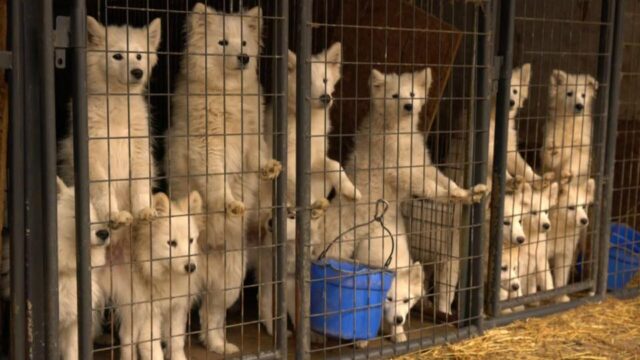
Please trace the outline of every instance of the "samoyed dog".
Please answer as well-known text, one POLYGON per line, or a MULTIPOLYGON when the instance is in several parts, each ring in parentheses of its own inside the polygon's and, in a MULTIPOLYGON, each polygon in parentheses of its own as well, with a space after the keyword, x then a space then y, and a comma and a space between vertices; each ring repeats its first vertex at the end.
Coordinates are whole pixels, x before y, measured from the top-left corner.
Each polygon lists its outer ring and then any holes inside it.
MULTIPOLYGON (((273 275, 273 253, 276 249, 273 234, 275 224, 270 216, 263 223, 263 235, 259 250, 258 267, 260 279, 258 296, 260 320, 269 335, 273 335, 274 310, 273 305, 274 296, 273 289, 275 285, 273 275)), ((296 227, 295 209, 289 208, 286 223, 287 241, 285 245, 286 261, 285 274, 286 296, 287 313, 290 319, 295 323, 295 291, 296 227)), ((320 221, 329 205, 328 199, 323 198, 314 202, 311 207, 310 228, 311 258, 315 259, 318 255, 313 247, 319 243, 318 232, 320 221)))
POLYGON ((560 70, 554 70, 550 78, 549 97, 549 115, 546 126, 543 153, 543 164, 546 169, 555 173, 557 178, 570 178, 574 176, 588 177, 591 170, 591 148, 593 104, 597 95, 598 83, 593 77, 587 74, 569 74, 560 70))
MULTIPOLYGON (((500 300, 505 300, 522 296, 522 288, 519 273, 519 266, 518 247, 512 246, 510 244, 506 244, 501 256, 500 281, 500 300)), ((514 310, 519 311, 523 310, 523 306, 518 306, 514 308, 503 308, 501 312, 504 314, 510 313, 514 310)))
MULTIPOLYGON (((100 221, 111 221, 113 227, 130 224, 133 219, 131 214, 140 219, 151 220, 155 215, 151 206, 152 185, 156 172, 151 153, 152 142, 149 127, 150 115, 145 93, 150 74, 157 62, 156 52, 161 40, 161 19, 155 19, 148 27, 136 28, 128 26, 111 26, 105 27, 92 17, 87 17, 88 38, 87 49, 87 71, 89 147, 89 173, 91 201, 95 207, 100 221)), ((73 183, 73 135, 62 141, 59 152, 60 174, 67 183, 73 183)))
MULTIPOLYGON (((350 180, 339 163, 327 156, 328 146, 328 139, 326 135, 332 130, 330 111, 333 101, 332 95, 336 84, 341 79, 341 43, 336 42, 326 50, 311 57, 311 85, 310 90, 311 104, 310 108, 311 114, 311 158, 310 165, 312 173, 311 180, 311 203, 325 198, 330 191, 332 187, 349 199, 358 199, 362 196, 350 180)), ((291 203, 295 203, 296 150, 296 55, 289 50, 288 65, 288 159, 287 179, 289 191, 287 200, 291 203)), ((267 109, 265 116, 266 141, 271 152, 272 146, 273 121, 271 109, 267 109)))
MULTIPOLYGON (((589 221, 587 207, 593 203, 596 189, 595 180, 591 178, 585 181, 579 182, 580 178, 575 178, 570 182, 561 186, 556 207, 552 208, 550 212, 551 229, 548 234, 548 249, 547 253, 553 265, 553 285, 557 288, 567 286, 571 269, 575 263, 575 253, 580 237, 581 231, 588 227, 589 221)), ((555 301, 560 302, 567 302, 571 299, 566 295, 561 295, 555 301)))
POLYGON ((173 110, 167 152, 167 170, 172 193, 187 194, 191 190, 196 190, 203 194, 207 216, 200 243, 203 253, 200 260, 202 271, 198 271, 198 281, 204 293, 200 314, 202 329, 201 338, 209 350, 219 353, 232 353, 240 350, 234 345, 226 342, 224 328, 226 311, 238 298, 247 267, 246 241, 245 237, 247 226, 259 224, 259 208, 268 209, 271 203, 271 184, 259 179, 275 179, 281 170, 280 163, 267 157, 262 131, 263 99, 257 71, 258 57, 261 47, 262 9, 256 7, 242 13, 222 14, 198 2, 186 22, 186 55, 182 61, 172 102, 173 110))
MULTIPOLYGON (((73 360, 78 359, 78 329, 77 306, 77 277, 76 254, 76 236, 75 195, 73 187, 67 187, 61 179, 57 177, 57 213, 58 221, 57 225, 58 249, 58 279, 59 301, 59 321, 58 328, 60 340, 60 350, 63 360, 73 360)), ((96 310, 103 307, 107 298, 104 288, 100 282, 100 273, 105 272, 106 256, 106 248, 110 242, 110 231, 106 225, 92 224, 90 233, 91 247, 90 255, 92 268, 91 273, 92 309, 96 310)), ((92 222, 97 221, 97 213, 94 207, 90 204, 90 218, 92 222)), ((94 315, 94 324, 99 324, 99 310, 94 315)))

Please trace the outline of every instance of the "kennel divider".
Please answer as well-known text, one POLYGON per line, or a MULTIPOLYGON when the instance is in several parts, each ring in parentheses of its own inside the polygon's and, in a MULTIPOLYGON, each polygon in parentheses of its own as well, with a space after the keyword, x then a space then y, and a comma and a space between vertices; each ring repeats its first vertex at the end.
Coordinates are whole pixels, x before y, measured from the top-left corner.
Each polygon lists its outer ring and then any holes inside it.
POLYGON ((274 204, 273 215, 276 222, 274 238, 276 247, 273 262, 275 269, 277 289, 276 294, 276 309, 277 323, 275 332, 277 355, 281 358, 287 358, 287 328, 288 320, 287 316, 285 275, 286 271, 287 247, 287 211, 286 204, 287 186, 288 118, 288 15, 289 5, 287 0, 272 2, 275 27, 273 34, 274 41, 273 78, 273 94, 275 94, 273 101, 273 138, 274 150, 273 157, 281 162, 283 169, 274 186, 274 204))
POLYGON ((309 281, 310 263, 309 254, 310 238, 310 191, 311 127, 310 121, 311 117, 310 108, 311 65, 309 59, 312 54, 312 33, 311 29, 312 13, 312 5, 311 1, 298 0, 295 4, 296 37, 295 50, 298 60, 296 66, 296 188, 296 255, 296 326, 296 359, 310 359, 310 285, 309 281))
POLYGON ((603 133, 606 137, 603 168, 603 185, 600 189, 602 193, 602 212, 604 216, 600 216, 600 228, 597 251, 594 255, 595 259, 596 291, 598 298, 602 298, 606 295, 608 274, 609 249, 611 232, 611 223, 613 188, 616 148, 616 142, 618 131, 620 85, 622 69, 622 50, 624 22, 624 0, 620 0, 611 5, 615 7, 613 17, 611 47, 611 59, 609 65, 610 73, 609 77, 608 98, 606 121, 606 129, 603 133))
POLYGON ((506 179, 505 175, 506 171, 507 143, 508 134, 509 100, 510 84, 513 60, 513 48, 515 9, 515 2, 511 0, 502 0, 499 5, 499 23, 497 27, 497 57, 494 61, 494 66, 500 68, 495 70, 498 74, 498 88, 496 99, 494 154, 492 173, 492 184, 490 214, 491 212, 489 246, 489 266, 488 275, 489 295, 487 302, 489 315, 494 316, 500 313, 500 268, 503 244, 502 231, 502 219, 504 215, 504 203, 506 179))

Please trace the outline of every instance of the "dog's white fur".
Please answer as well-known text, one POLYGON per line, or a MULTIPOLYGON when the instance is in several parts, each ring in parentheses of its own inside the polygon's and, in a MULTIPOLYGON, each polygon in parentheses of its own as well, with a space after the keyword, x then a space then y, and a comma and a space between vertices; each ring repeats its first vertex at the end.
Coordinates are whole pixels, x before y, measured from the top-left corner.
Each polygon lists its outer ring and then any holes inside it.
POLYGON ((557 205, 559 190, 559 183, 555 182, 543 189, 538 189, 534 190, 529 184, 524 184, 525 189, 523 196, 523 201, 525 206, 523 218, 523 222, 525 233, 527 237, 527 243, 519 247, 519 275, 524 295, 530 295, 537 292, 537 288, 539 285, 542 291, 553 290, 553 282, 548 259, 547 240, 547 233, 551 227, 551 222, 549 216, 549 210, 557 205))
MULTIPOLYGON (((58 223, 57 227, 58 247, 58 279, 59 301, 59 322, 58 327, 61 357, 65 360, 78 360, 78 329, 77 306, 77 283, 75 215, 75 200, 74 189, 66 186, 61 179, 57 177, 57 211, 58 223)), ((100 280, 100 273, 106 271, 106 248, 110 240, 110 234, 106 224, 91 224, 91 262, 92 268, 91 272, 92 292, 91 296, 92 308, 97 311, 94 315, 94 322, 97 326, 99 320, 98 309, 102 307, 106 300, 106 294, 100 280)), ((90 218, 92 222, 97 221, 97 214, 94 207, 90 204, 90 218)))
MULTIPOLYGON (((399 210, 401 202, 415 197, 428 198, 442 202, 460 201, 469 203, 481 200, 486 190, 485 185, 478 185, 472 190, 463 189, 440 172, 431 161, 425 142, 424 134, 418 128, 420 112, 426 100, 427 93, 432 83, 431 70, 427 68, 413 73, 385 74, 373 69, 370 79, 372 106, 371 113, 364 119, 356 135, 355 150, 348 160, 345 168, 363 194, 363 198, 354 205, 343 203, 328 210, 322 228, 325 244, 337 237, 340 233, 358 224, 363 224, 371 220, 376 212, 376 201, 383 198, 391 204, 385 215, 385 225, 394 237, 395 247, 389 268, 396 271, 396 276, 388 295, 389 301, 384 305, 385 320, 391 327, 392 341, 406 341, 403 327, 410 309, 424 294, 423 271, 421 265, 411 259, 404 221, 399 210)), ((373 224, 343 235, 338 245, 331 248, 329 257, 351 258, 374 267, 383 267, 392 249, 391 239, 379 225, 373 224)))
MULTIPOLYGON (((311 99, 310 114, 311 132, 310 130, 311 154, 310 166, 312 171, 310 188, 311 194, 311 203, 324 198, 334 188, 348 198, 360 199, 361 195, 350 180, 339 163, 327 156, 328 146, 328 139, 326 135, 332 130, 330 111, 333 101, 332 95, 336 84, 341 79, 341 56, 342 46, 338 41, 324 51, 311 57, 311 86, 309 90, 311 99)), ((288 65, 288 166, 287 172, 288 188, 288 199, 289 203, 295 203, 296 150, 296 66, 297 62, 296 55, 289 50, 288 65)), ((266 141, 271 151, 272 148, 272 122, 272 111, 269 107, 265 114, 265 125, 266 141)))
MULTIPOLYGON (((567 286, 571 268, 575 261, 575 252, 580 236, 581 231, 588 226, 589 222, 587 207, 593 203, 596 189, 595 180, 591 178, 582 182, 574 178, 570 183, 561 186, 557 206, 550 211, 551 231, 547 234, 548 242, 548 254, 553 265, 553 274, 554 286, 557 288, 567 286)), ((566 295, 561 295, 555 300, 559 302, 567 302, 571 299, 566 295)))
POLYGON ((591 170, 591 148, 593 104, 597 94, 598 83, 592 76, 585 74, 569 74, 560 70, 554 70, 550 78, 548 111, 549 115, 546 127, 543 154, 543 164, 546 169, 554 172, 557 178, 570 178, 574 176, 588 177, 591 170))
MULTIPOLYGON (((510 104, 508 124, 507 152, 506 173, 507 179, 517 175, 522 177, 528 182, 539 183, 542 179, 524 159, 518 150, 517 142, 518 138, 516 124, 516 116, 518 111, 523 108, 524 102, 528 99, 529 93, 529 85, 531 77, 531 65, 528 63, 519 68, 513 69, 512 73, 510 91, 510 104)), ((488 165, 488 177, 487 184, 490 189, 491 187, 492 168, 494 156, 495 128, 496 105, 494 104, 491 115, 489 128, 488 165)))
MULTIPOLYGON (((273 253, 276 249, 273 238, 274 224, 270 216, 263 222, 263 236, 259 252, 258 262, 259 290, 258 296, 260 320, 269 335, 273 335, 273 323, 274 319, 273 310, 273 286, 275 285, 273 275, 273 253)), ((285 245, 286 262, 285 273, 286 296, 287 312, 295 327, 295 292, 296 226, 295 209, 289 209, 286 224, 287 241, 285 245)), ((310 252, 309 257, 315 259, 317 255, 315 245, 319 244, 318 231, 320 220, 329 206, 329 201, 323 198, 312 203, 310 231, 310 252)))
POLYGON ((261 10, 258 6, 239 14, 222 14, 198 2, 186 22, 186 51, 188 55, 183 59, 176 83, 167 159, 172 193, 187 193, 189 186, 204 194, 207 214, 207 225, 201 235, 200 245, 209 255, 202 255, 201 263, 204 268, 197 274, 204 292, 200 314, 202 329, 201 337, 208 349, 220 353, 238 352, 238 347, 225 341, 224 322, 227 310, 239 296, 247 265, 245 233, 249 222, 259 225, 258 207, 268 208, 271 200, 270 184, 258 179, 274 179, 282 167, 276 160, 267 160, 266 153, 267 148, 262 135, 263 99, 257 72, 257 57, 260 53, 262 20, 261 10), (248 217, 242 218, 246 211, 251 211, 248 217))
MULTIPOLYGON (((156 170, 151 153, 151 142, 149 126, 150 114, 144 94, 150 73, 157 62, 156 52, 161 40, 161 19, 156 19, 147 27, 111 26, 105 27, 92 17, 87 17, 88 38, 87 51, 87 95, 89 139, 89 175, 91 200, 101 221, 111 220, 113 227, 130 224, 132 220, 131 212, 140 219, 150 220, 155 216, 151 208, 151 192, 156 170), (141 76, 134 77, 134 71, 141 76)), ((73 135, 61 141, 59 154, 61 176, 68 183, 73 183, 73 135)))
MULTIPOLYGON (((518 247, 506 244, 502 252, 500 274, 500 300, 506 300, 508 299, 522 296, 522 287, 519 275, 519 259, 518 255, 519 251, 518 247)), ((502 313, 509 313, 515 310, 517 311, 522 310, 522 307, 515 307, 514 309, 508 308, 502 309, 502 313)))

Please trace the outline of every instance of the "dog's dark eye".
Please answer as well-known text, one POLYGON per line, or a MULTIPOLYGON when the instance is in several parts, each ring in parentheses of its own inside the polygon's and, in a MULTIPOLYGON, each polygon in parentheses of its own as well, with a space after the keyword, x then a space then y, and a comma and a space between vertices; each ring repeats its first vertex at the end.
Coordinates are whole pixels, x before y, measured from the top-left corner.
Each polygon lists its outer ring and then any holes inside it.
POLYGON ((327 84, 328 80, 327 78, 324 78, 323 81, 324 84, 327 84))
POLYGON ((567 97, 572 97, 574 93, 572 92, 574 91, 570 91, 568 92, 567 93, 567 97))
POLYGON ((386 300, 389 302, 393 302, 393 298, 389 297, 388 296, 386 300))
POLYGON ((136 57, 137 60, 141 60, 142 59, 142 55, 141 54, 137 54, 136 57))
POLYGON ((504 265, 501 267, 501 270, 506 272, 508 270, 508 266, 504 265))
POLYGON ((411 96, 413 98, 415 95, 412 91, 410 94, 410 98, 411 96))
POLYGON ((228 41, 225 39, 221 40, 217 43, 222 46, 226 46, 228 45, 228 41))
POLYGON ((548 214, 548 211, 543 211, 544 214, 548 214))
POLYGON ((506 226, 510 226, 511 224, 511 222, 507 220, 506 220, 502 223, 506 226))
POLYGON ((572 211, 576 210, 576 207, 574 206, 568 206, 567 209, 572 211))
POLYGON ((191 245, 194 241, 194 238, 189 238, 189 242, 191 245))
POLYGON ((533 211, 532 210, 531 215, 535 216, 539 213, 537 211, 533 211))
POLYGON ((123 55, 119 53, 117 53, 112 56, 114 60, 121 61, 123 59, 123 55))
POLYGON ((406 304, 409 303, 410 299, 405 299, 402 301, 406 304))
POLYGON ((287 216, 288 218, 289 219, 295 219, 295 212, 291 212, 290 213, 289 212, 287 216))
POLYGON ((169 246, 173 247, 177 247, 177 241, 175 240, 170 240, 167 242, 169 246))
POLYGON ((399 95, 398 94, 394 94, 393 93, 392 98, 397 99, 399 98, 399 95))
POLYGON ((522 219, 518 220, 518 223, 521 224, 522 224, 522 219))
POLYGON ((242 43, 242 46, 246 46, 247 44, 247 42, 246 41, 242 41, 241 45, 242 43))
POLYGON ((518 94, 518 90, 516 89, 514 89, 513 92, 514 95, 517 95, 518 94))
POLYGON ((580 97, 585 98, 585 94, 584 93, 580 95, 582 96, 580 97))

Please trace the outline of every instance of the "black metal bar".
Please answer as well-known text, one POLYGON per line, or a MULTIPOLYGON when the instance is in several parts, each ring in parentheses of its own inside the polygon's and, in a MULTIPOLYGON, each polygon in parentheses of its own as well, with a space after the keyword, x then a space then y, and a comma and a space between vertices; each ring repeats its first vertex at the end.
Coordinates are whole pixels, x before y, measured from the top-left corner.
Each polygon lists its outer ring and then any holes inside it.
POLYGON ((26 331, 25 270, 25 222, 24 215, 25 183, 23 182, 24 166, 24 101, 23 46, 22 13, 23 2, 19 0, 12 0, 10 4, 11 17, 9 17, 11 33, 11 49, 13 54, 10 87, 10 105, 11 121, 9 125, 10 133, 9 139, 10 149, 9 192, 8 196, 9 204, 10 248, 11 304, 11 344, 10 354, 12 359, 25 359, 27 354, 26 343, 27 335, 26 331))
POLYGON ((604 165, 605 169, 603 175, 604 186, 602 200, 602 212, 600 228, 600 255, 597 259, 597 265, 600 270, 597 274, 596 285, 596 291, 598 295, 602 295, 606 294, 608 271, 610 226, 612 206, 612 200, 614 177, 616 143, 618 122, 620 86, 622 67, 624 0, 620 0, 616 2, 613 23, 613 33, 611 59, 611 72, 608 93, 609 97, 606 127, 606 148, 604 165))
POLYGON ((503 207, 505 191, 505 181, 508 129, 510 78, 511 80, 512 64, 515 9, 514 0, 501 0, 500 7, 499 36, 497 45, 497 56, 502 59, 502 66, 499 70, 498 89, 496 100, 494 152, 494 159, 492 175, 490 238, 489 270, 488 275, 489 288, 488 305, 490 315, 497 315, 499 310, 500 268, 503 242, 502 235, 502 220, 504 216, 504 211, 503 207))
POLYGON ((595 281, 587 281, 569 285, 551 290, 540 292, 512 299, 501 301, 499 304, 501 309, 528 304, 537 301, 545 301, 560 295, 565 295, 574 294, 578 292, 593 288, 595 281))
POLYGON ((276 261, 275 260, 276 270, 277 296, 276 313, 278 318, 276 327, 277 349, 281 358, 287 358, 287 310, 286 301, 295 301, 286 297, 286 274, 287 251, 286 247, 287 239, 287 211, 286 207, 287 181, 288 111, 288 21, 288 0, 275 1, 275 28, 274 35, 275 43, 274 56, 275 54, 273 77, 276 97, 274 99, 273 108, 274 150, 273 156, 281 162, 284 170, 277 179, 275 185, 275 219, 277 223, 275 227, 276 261))
POLYGON ((309 59, 311 55, 312 37, 310 23, 312 19, 312 5, 310 1, 298 0, 295 5, 295 15, 297 32, 296 37, 297 70, 296 87, 296 205, 297 210, 296 219, 296 269, 296 359, 302 359, 309 358, 310 343, 309 338, 309 315, 310 307, 308 275, 310 270, 310 262, 308 257, 310 240, 310 214, 309 210, 310 198, 310 96, 311 73, 309 59))
MULTIPOLYGON (((491 17, 492 11, 489 7, 494 5, 486 4, 487 7, 477 7, 478 29, 476 63, 476 94, 475 105, 476 109, 475 118, 474 151, 472 179, 473 184, 486 183, 487 177, 488 145, 489 141, 488 136, 491 111, 490 94, 491 78, 488 67, 491 55, 491 17)), ((471 325, 476 325, 478 329, 483 330, 484 278, 484 240, 484 234, 483 227, 485 215, 485 206, 481 203, 473 206, 471 216, 471 259, 470 268, 472 272, 470 276, 471 281, 470 312, 467 318, 473 319, 471 325)))
POLYGON ((41 156, 43 163, 42 180, 43 194, 43 220, 42 225, 43 231, 45 270, 45 285, 46 357, 50 359, 58 359, 58 303, 58 254, 57 231, 57 203, 56 168, 57 164, 56 153, 57 144, 56 139, 56 126, 54 60, 53 13, 52 2, 48 0, 40 0, 40 5, 42 9, 41 29, 42 33, 40 64, 41 72, 41 101, 42 111, 39 118, 42 130, 41 156))
POLYGON ((92 359, 92 330, 90 240, 89 181, 88 139, 86 64, 86 2, 82 0, 74 0, 71 18, 71 42, 73 74, 72 94, 73 100, 73 135, 75 198, 77 252, 78 335, 79 351, 79 359, 92 359))

